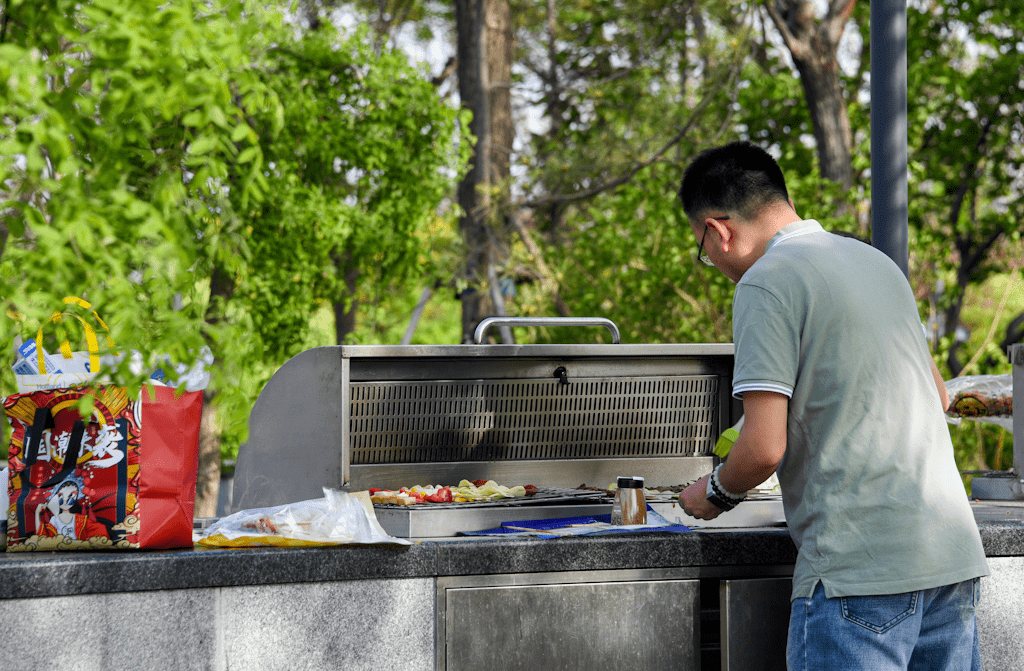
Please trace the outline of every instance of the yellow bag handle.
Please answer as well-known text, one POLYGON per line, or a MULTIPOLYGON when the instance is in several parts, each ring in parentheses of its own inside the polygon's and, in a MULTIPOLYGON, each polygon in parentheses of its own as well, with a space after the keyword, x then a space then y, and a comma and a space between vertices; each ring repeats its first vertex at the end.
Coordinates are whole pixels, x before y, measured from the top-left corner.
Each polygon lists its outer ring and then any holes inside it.
MULTIPOLYGON (((54 312, 50 319, 53 324, 60 324, 65 316, 75 317, 83 326, 90 356, 90 370, 94 373, 100 369, 99 350, 98 339, 94 328, 81 317, 68 311, 62 312, 54 312)), ((42 344, 44 324, 39 327, 36 341, 37 345, 38 367, 40 374, 45 374, 46 370, 42 344)), ((81 298, 72 296, 63 298, 65 305, 75 305, 84 309, 89 309, 93 306, 87 301, 81 298)), ((107 325, 99 316, 97 312, 93 310, 93 315, 98 323, 106 333, 106 339, 109 347, 113 349, 115 345, 109 334, 109 329, 107 325)), ((61 353, 65 359, 73 358, 70 344, 66 338, 60 344, 61 353)))

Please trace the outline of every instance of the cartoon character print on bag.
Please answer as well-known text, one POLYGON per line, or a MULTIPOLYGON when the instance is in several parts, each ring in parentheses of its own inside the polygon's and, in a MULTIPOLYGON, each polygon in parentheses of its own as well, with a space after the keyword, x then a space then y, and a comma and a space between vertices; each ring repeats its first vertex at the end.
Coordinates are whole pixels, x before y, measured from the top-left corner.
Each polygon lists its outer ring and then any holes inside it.
POLYGON ((40 536, 55 537, 61 536, 68 540, 86 540, 96 537, 110 538, 107 527, 83 511, 78 504, 82 489, 82 480, 79 476, 71 475, 53 488, 49 497, 44 505, 37 506, 35 510, 35 526, 40 536), (47 521, 42 521, 44 509, 50 513, 47 521))
POLYGON ((122 388, 104 388, 99 390, 63 389, 9 397, 3 403, 13 429, 9 461, 11 466, 8 544, 10 550, 87 548, 92 547, 130 547, 137 544, 138 521, 136 509, 138 487, 140 428, 140 404, 129 399, 122 388), (83 421, 78 410, 78 402, 86 393, 94 398, 92 415, 83 421))

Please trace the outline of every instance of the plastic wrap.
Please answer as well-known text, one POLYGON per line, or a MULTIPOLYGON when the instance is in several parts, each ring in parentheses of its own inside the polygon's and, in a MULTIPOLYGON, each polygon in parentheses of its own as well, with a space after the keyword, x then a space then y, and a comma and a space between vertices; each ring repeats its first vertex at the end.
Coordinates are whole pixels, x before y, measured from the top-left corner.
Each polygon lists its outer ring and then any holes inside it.
POLYGON ((202 532, 197 540, 198 545, 225 547, 244 547, 275 546, 282 547, 327 546, 345 544, 379 544, 383 543, 409 545, 410 541, 390 536, 383 530, 376 518, 367 492, 348 493, 324 488, 324 498, 271 507, 245 510, 220 519, 202 532))
POLYGON ((996 424, 1010 431, 1013 431, 1013 401, 1012 375, 983 375, 958 377, 945 382, 951 405, 946 413, 950 423, 957 424, 964 419, 985 423, 996 424))

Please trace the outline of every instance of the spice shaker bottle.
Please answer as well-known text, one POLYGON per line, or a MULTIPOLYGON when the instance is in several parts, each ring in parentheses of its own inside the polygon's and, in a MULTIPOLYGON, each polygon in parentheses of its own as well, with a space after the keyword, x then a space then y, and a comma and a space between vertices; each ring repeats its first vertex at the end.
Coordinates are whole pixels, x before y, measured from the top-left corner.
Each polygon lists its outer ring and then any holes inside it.
POLYGON ((647 524, 647 507, 644 492, 644 477, 617 477, 617 487, 611 517, 611 523, 615 525, 626 525, 647 524))

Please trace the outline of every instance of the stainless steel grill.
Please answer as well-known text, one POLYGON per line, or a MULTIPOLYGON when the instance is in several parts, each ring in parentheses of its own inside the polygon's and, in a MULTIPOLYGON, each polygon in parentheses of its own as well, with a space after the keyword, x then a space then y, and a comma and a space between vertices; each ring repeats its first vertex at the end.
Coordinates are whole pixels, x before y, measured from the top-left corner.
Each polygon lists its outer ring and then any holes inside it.
POLYGON ((506 485, 527 484, 550 488, 605 487, 621 474, 644 476, 650 486, 675 485, 693 480, 711 469, 713 444, 722 430, 738 419, 741 407, 731 399, 732 345, 493 345, 320 347, 299 354, 277 371, 261 393, 251 413, 249 442, 240 451, 234 479, 232 510, 267 506, 321 497, 323 487, 358 489, 376 487, 392 489, 419 484, 457 484, 460 480, 492 479, 506 485))

